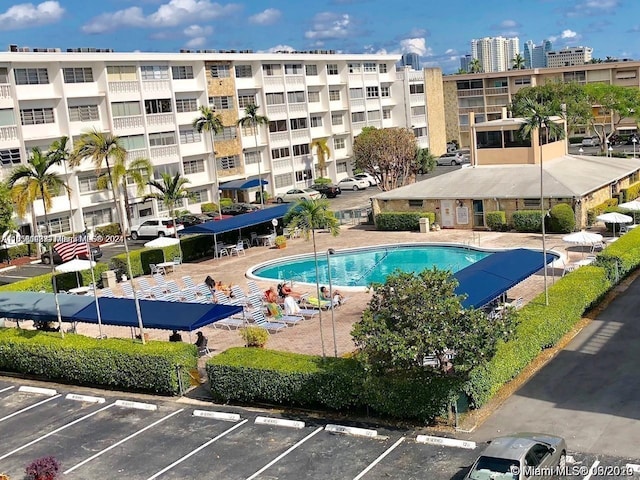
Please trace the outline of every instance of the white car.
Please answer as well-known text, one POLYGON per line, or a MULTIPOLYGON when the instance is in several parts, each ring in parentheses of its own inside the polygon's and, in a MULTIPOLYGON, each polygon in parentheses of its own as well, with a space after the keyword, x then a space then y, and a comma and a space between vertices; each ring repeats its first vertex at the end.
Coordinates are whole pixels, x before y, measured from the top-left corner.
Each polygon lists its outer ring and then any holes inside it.
POLYGON ((452 165, 450 166, 466 164, 470 163, 470 154, 469 150, 459 150, 455 152, 450 152, 442 155, 436 159, 436 163, 438 166, 447 165, 452 165))
POLYGON ((599 146, 601 142, 600 141, 599 137, 595 136, 591 136, 593 137, 589 137, 583 138, 582 143, 581 141, 582 146, 599 146))
POLYGON ((348 177, 343 179, 338 182, 338 186, 343 190, 348 190, 350 189, 355 191, 365 189, 370 186, 368 181, 361 179, 350 177, 348 177))
POLYGON ((276 203, 284 203, 295 202, 301 200, 305 200, 318 199, 322 197, 321 193, 313 189, 309 188, 296 188, 288 191, 282 194, 278 194, 276 197, 276 203))
MULTIPOLYGON (((169 218, 152 218, 131 227, 131 238, 134 240, 144 237, 151 237, 174 236, 176 232, 176 228, 174 228, 173 221, 169 218)), ((183 229, 185 225, 177 224, 177 230, 179 231, 183 229)))
POLYGON ((368 182, 369 186, 376 186, 379 182, 377 178, 372 175, 368 173, 362 173, 358 174, 355 174, 352 178, 364 180, 368 182))

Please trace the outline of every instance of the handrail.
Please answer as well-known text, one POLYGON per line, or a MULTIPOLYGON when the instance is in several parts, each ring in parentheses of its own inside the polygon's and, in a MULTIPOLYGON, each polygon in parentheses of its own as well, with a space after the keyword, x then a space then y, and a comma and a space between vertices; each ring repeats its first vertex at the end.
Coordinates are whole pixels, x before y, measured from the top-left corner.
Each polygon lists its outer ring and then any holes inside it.
POLYGON ((379 265, 389 254, 389 248, 385 247, 384 251, 384 255, 372 266, 368 269, 362 274, 354 279, 350 280, 354 285, 358 283, 361 279, 365 277, 379 265))

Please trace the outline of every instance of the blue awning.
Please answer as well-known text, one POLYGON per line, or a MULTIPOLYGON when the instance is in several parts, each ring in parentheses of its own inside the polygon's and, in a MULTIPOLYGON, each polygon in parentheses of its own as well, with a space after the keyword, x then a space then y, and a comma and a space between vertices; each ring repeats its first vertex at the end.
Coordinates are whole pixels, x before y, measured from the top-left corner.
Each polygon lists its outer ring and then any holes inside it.
POLYGON ((291 206, 283 204, 235 216, 231 218, 215 221, 211 221, 185 228, 178 231, 179 235, 196 234, 208 234, 213 235, 235 230, 263 223, 276 219, 284 217, 291 206))
MULTIPOLYGON (((223 190, 240 190, 258 187, 260 184, 260 179, 240 179, 220 184, 219 188, 223 190)), ((267 185, 269 181, 262 179, 262 185, 267 185)))
MULTIPOLYGON (((468 296, 461 304, 466 308, 480 308, 497 298, 514 286, 524 280, 544 267, 543 256, 542 252, 525 249, 523 248, 494 253, 455 273, 454 277, 460 282, 454 293, 460 295, 468 296)), ((553 262, 557 257, 552 254, 547 253, 547 264, 553 262)))

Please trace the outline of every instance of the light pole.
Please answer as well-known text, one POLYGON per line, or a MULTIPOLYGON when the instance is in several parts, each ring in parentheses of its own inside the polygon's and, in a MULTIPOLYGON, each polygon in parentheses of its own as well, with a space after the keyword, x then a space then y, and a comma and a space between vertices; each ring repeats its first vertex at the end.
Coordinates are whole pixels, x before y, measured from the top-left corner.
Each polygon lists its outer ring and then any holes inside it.
POLYGON ((276 228, 278 224, 278 220, 274 218, 271 222, 273 226, 274 241, 275 243, 275 237, 277 236, 276 229, 276 228))
POLYGON ((326 253, 327 259, 328 276, 329 288, 330 300, 331 318, 332 330, 334 346, 334 355, 337 359, 338 356, 337 347, 336 331, 335 327, 334 308, 335 307, 333 299, 332 280, 331 274, 330 255, 335 255, 335 249, 329 248, 326 253))
POLYGON ((633 158, 636 158, 636 145, 638 141, 635 136, 632 138, 633 148, 633 158))
POLYGON ((610 146, 608 148, 609 155, 607 155, 611 158, 612 156, 613 148, 614 147, 610 146))
MULTIPOLYGON (((222 220, 221 205, 222 194, 222 190, 220 189, 218 189, 218 204, 219 216, 219 220, 222 220)), ((176 231, 176 236, 177 234, 177 229, 176 231)))
MULTIPOLYGON (((549 303, 548 294, 547 260, 546 239, 545 225, 546 213, 544 207, 543 182, 543 171, 542 138, 541 131, 539 131, 540 167, 540 192, 541 212, 542 216, 541 219, 542 241, 543 253, 544 275, 544 282, 545 304, 547 307, 549 303)), ((546 124, 542 121, 539 129, 546 128, 546 124)))

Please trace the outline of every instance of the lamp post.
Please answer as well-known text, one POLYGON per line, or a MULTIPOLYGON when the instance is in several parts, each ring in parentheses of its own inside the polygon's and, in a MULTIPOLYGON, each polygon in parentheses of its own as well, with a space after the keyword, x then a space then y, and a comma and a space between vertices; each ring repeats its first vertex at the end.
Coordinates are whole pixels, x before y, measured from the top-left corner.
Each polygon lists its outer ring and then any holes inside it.
MULTIPOLYGON (((545 305, 548 306, 549 302, 548 297, 548 288, 547 265, 546 235, 545 226, 546 213, 544 207, 543 182, 543 166, 542 143, 542 139, 541 132, 539 132, 539 137, 540 143, 539 147, 540 151, 540 205, 542 217, 541 218, 542 242, 543 252, 544 278, 545 305)), ((542 122, 539 128, 546 128, 546 124, 542 122)))
POLYGON ((636 137, 635 136, 632 138, 633 148, 633 158, 636 158, 636 145, 638 141, 636 137))
POLYGON ((275 241, 275 237, 277 236, 276 232, 276 228, 278 224, 278 220, 274 218, 271 222, 273 226, 274 241, 275 241))
POLYGON ((583 148, 581 146, 578 151, 578 152, 581 156, 584 152, 583 148))
POLYGON ((328 277, 330 300, 331 318, 332 330, 334 346, 334 355, 337 359, 338 356, 337 347, 336 331, 335 327, 334 308, 333 296, 332 283, 331 271, 330 260, 330 255, 335 255, 335 249, 329 248, 326 253, 327 259, 328 277))
POLYGON ((219 216, 219 220, 222 220, 221 205, 222 194, 222 190, 220 189, 218 189, 218 204, 219 216))
POLYGON ((609 155, 607 155, 611 158, 612 156, 613 148, 614 147, 610 146, 608 148, 609 155))

